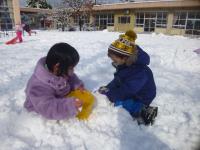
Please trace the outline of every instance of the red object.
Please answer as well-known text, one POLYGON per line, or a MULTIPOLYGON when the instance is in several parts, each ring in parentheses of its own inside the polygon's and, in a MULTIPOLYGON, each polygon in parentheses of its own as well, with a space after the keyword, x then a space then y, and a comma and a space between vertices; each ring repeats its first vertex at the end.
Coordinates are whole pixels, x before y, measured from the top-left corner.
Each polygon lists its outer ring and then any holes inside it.
POLYGON ((17 43, 18 38, 20 43, 23 42, 22 37, 22 32, 21 31, 17 31, 16 34, 18 35, 16 37, 6 42, 5 44, 10 45, 8 44, 13 44, 17 43))
POLYGON ((23 40, 22 39, 22 31, 17 31, 16 33, 17 35, 17 39, 18 37, 20 44, 23 40))
POLYGON ((9 45, 7 44, 15 44, 17 41, 18 37, 16 37, 10 40, 5 43, 5 44, 9 45))

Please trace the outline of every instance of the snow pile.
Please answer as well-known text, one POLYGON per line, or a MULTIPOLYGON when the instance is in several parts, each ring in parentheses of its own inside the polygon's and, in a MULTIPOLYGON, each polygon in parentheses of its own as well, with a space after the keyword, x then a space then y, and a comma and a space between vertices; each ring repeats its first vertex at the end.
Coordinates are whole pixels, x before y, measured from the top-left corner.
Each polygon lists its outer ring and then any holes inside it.
MULTIPOLYGON (((87 149, 91 150, 95 149, 116 150, 123 150, 135 149, 140 150, 171 149, 186 150, 195 148, 200 137, 200 92, 200 64, 200 56, 192 51, 198 49, 200 44, 200 40, 179 36, 171 36, 151 34, 139 34, 137 42, 142 48, 150 54, 151 58, 151 62, 150 67, 152 68, 157 86, 157 96, 152 105, 159 106, 159 113, 156 121, 153 126, 138 126, 137 124, 123 108, 114 108, 104 96, 94 92, 96 99, 96 104, 89 121, 79 121, 76 119, 65 120, 60 122, 47 120, 43 118, 35 113, 28 113, 23 107, 23 103, 25 99, 24 91, 27 81, 32 73, 36 63, 40 57, 45 56, 52 45, 57 42, 66 42, 72 45, 78 50, 81 57, 79 64, 76 68, 76 72, 83 81, 89 90, 94 91, 100 86, 104 85, 110 81, 113 77, 114 68, 110 64, 111 62, 107 56, 107 47, 118 37, 119 33, 99 32, 68 32, 46 31, 40 31, 37 35, 23 37, 25 41, 21 44, 9 45, 0 44, 0 70, 1 74, 0 83, 0 145, 2 150, 20 150, 24 149, 35 150, 47 150, 51 149, 62 150, 82 150, 87 149)), ((9 38, 0 38, 1 42, 5 42, 9 38)))

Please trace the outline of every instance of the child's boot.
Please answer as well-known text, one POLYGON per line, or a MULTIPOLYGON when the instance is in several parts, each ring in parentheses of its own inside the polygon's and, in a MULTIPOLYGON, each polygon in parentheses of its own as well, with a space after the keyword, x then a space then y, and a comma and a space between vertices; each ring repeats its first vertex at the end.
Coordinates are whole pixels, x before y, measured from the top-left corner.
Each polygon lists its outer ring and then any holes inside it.
POLYGON ((149 125, 149 124, 153 125, 154 122, 158 112, 158 107, 157 107, 147 106, 149 107, 144 107, 144 108, 141 112, 141 117, 143 120, 145 125, 149 125))

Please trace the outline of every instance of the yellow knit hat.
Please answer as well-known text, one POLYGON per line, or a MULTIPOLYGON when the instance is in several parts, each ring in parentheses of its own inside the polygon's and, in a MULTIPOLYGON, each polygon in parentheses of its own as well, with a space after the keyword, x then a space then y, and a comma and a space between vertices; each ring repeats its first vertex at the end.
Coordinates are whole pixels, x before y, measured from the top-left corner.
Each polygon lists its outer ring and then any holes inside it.
POLYGON ((109 49, 124 55, 129 56, 133 54, 134 54, 135 50, 135 41, 137 37, 136 33, 132 30, 127 30, 125 34, 121 34, 119 37, 119 39, 115 40, 109 47, 109 49))

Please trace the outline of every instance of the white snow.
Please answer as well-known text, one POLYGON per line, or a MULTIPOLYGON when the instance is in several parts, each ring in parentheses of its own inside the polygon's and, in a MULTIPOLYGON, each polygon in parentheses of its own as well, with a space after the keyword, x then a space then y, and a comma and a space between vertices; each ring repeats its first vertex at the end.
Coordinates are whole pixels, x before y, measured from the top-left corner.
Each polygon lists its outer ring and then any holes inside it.
POLYGON ((27 81, 32 73, 36 63, 40 57, 45 56, 52 45, 58 42, 66 42, 72 45, 79 51, 81 58, 79 63, 76 68, 76 72, 83 81, 89 90, 94 91, 99 87, 109 82, 113 77, 114 68, 111 65, 111 61, 107 56, 107 49, 110 43, 114 41, 120 33, 114 32, 99 31, 91 32, 69 32, 47 31, 38 31, 38 35, 28 36, 24 36, 24 42, 20 44, 10 45, 1 44, 12 37, 0 38, 0 123, 0 149, 5 150, 98 150, 156 150, 167 150, 171 149, 182 150, 189 150, 197 147, 200 138, 200 56, 192 51, 200 47, 200 39, 193 39, 188 37, 178 36, 169 36, 161 34, 138 34, 138 38, 136 42, 151 56, 151 62, 150 66, 154 74, 157 87, 157 96, 151 105, 159 106, 159 111, 157 119, 153 126, 138 126, 136 121, 133 121, 131 117, 124 109, 113 107, 104 96, 94 92, 96 99, 96 104, 92 113, 88 121, 79 121, 76 119, 65 120, 59 122, 46 120, 36 113, 28 113, 23 107, 25 96, 24 91, 27 81))

